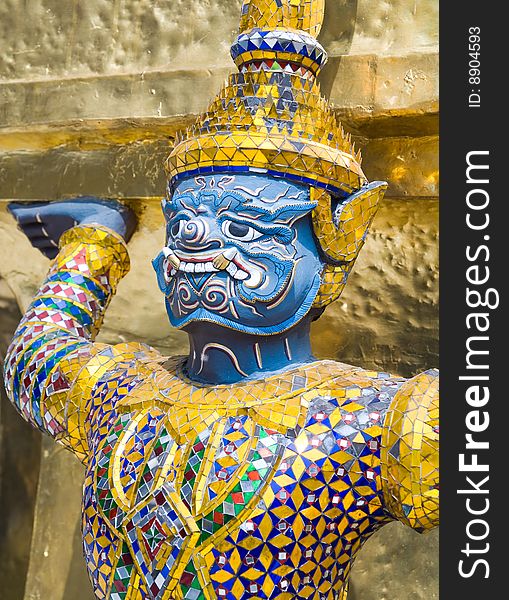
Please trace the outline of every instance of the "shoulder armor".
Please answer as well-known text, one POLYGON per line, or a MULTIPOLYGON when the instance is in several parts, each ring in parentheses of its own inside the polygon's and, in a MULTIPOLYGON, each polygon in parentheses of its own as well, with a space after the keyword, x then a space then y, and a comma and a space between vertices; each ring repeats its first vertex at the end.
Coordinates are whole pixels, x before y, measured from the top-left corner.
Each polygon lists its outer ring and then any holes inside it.
POLYGON ((439 410, 438 389, 438 370, 429 370, 405 382, 394 397, 388 409, 383 427, 381 457, 384 500, 388 510, 395 518, 420 532, 430 529, 438 525, 439 519, 438 490, 438 479, 439 459, 438 452, 439 430, 438 414, 439 410))

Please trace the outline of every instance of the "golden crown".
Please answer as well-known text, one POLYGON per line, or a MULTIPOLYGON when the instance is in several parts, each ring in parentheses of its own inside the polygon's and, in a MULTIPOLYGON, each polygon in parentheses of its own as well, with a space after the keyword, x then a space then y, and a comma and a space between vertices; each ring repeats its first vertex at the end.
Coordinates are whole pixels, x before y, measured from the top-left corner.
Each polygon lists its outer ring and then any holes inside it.
POLYGON ((350 138, 339 124, 328 102, 321 96, 316 76, 328 57, 316 38, 323 20, 324 0, 245 0, 242 6, 240 33, 232 47, 232 56, 240 72, 231 75, 208 109, 177 142, 167 161, 171 188, 183 177, 221 171, 266 173, 322 188, 335 194, 344 195, 359 189, 366 180, 360 166, 360 153, 356 153, 350 138))
POLYGON ((366 188, 367 180, 361 168, 361 157, 339 123, 329 103, 321 94, 316 78, 327 59, 327 54, 316 38, 320 31, 324 15, 324 0, 243 0, 239 34, 231 48, 231 55, 240 72, 231 75, 207 110, 184 134, 179 136, 166 164, 171 192, 182 178, 219 172, 263 173, 311 186, 311 200, 318 202, 313 214, 314 231, 327 264, 322 275, 322 285, 314 306, 321 307, 336 299, 341 292, 365 237, 385 188, 381 186, 366 188), (335 219, 332 209, 332 196, 336 201, 352 194, 357 196, 335 219))

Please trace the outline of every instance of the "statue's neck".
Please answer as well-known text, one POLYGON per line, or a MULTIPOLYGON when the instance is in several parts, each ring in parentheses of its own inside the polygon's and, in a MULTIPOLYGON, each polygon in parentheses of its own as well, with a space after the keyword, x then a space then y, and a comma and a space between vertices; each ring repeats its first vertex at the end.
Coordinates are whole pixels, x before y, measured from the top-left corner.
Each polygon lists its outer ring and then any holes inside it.
POLYGON ((245 334, 207 323, 196 323, 187 328, 190 344, 190 352, 186 366, 188 376, 193 380, 211 384, 226 384, 238 382, 247 377, 261 378, 270 373, 313 361, 310 340, 310 319, 306 319, 283 334, 263 336, 245 334))

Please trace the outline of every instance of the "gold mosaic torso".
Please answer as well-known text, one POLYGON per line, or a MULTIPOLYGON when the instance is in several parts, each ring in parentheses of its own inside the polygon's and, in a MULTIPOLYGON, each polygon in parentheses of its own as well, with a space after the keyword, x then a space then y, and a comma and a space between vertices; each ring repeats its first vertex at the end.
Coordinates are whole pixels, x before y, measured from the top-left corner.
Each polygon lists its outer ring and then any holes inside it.
MULTIPOLYGON (((404 381, 328 361, 317 362, 261 381, 214 387, 193 384, 183 373, 181 359, 173 359, 164 366, 148 360, 129 364, 120 376, 124 386, 120 388, 108 379, 94 396, 101 406, 90 426, 97 427, 99 442, 86 481, 84 531, 92 540, 104 524, 111 542, 103 540, 107 554, 104 564, 111 565, 101 598, 125 598, 112 592, 121 573, 129 575, 124 584, 133 598, 146 598, 144 590, 152 588, 153 598, 236 598, 294 598, 333 599, 344 598, 351 564, 363 541, 391 517, 384 508, 380 462, 381 441, 386 410, 404 381), (127 569, 121 555, 132 558, 136 568, 127 569)), ((91 573, 102 570, 100 562, 90 566, 91 573)))

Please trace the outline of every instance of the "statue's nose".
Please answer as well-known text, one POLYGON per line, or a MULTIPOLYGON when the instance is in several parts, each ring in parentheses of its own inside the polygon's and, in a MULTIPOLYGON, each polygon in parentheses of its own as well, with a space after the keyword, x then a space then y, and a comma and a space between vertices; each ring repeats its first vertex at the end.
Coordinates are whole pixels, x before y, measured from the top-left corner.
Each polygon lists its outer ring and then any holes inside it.
POLYGON ((181 236, 182 240, 188 243, 197 244, 201 243, 205 240, 209 233, 209 228, 206 222, 203 218, 197 217, 184 223, 181 229, 181 236))

